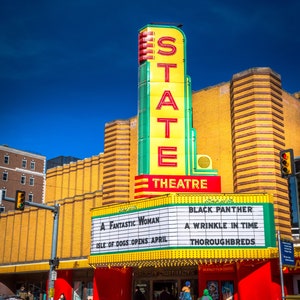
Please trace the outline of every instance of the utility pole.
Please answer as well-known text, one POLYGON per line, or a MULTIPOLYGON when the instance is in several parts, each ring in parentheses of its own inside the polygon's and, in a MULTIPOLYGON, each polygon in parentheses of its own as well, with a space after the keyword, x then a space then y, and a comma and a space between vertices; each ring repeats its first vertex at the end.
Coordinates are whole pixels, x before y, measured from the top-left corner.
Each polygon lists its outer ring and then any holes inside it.
MULTIPOLYGON (((48 285, 48 300, 52 300, 54 297, 54 283, 56 279, 57 275, 56 270, 59 264, 59 258, 55 255, 57 255, 57 246, 58 232, 59 210, 59 204, 55 204, 54 206, 50 206, 43 204, 25 201, 25 205, 39 208, 49 210, 53 212, 53 223, 52 240, 51 253, 51 257, 49 261, 50 268, 49 272, 48 285)), ((4 197, 2 197, 2 190, 0 190, 0 204, 2 200, 10 202, 15 202, 16 200, 12 198, 4 197)))
POLYGON ((51 254, 51 258, 49 261, 50 266, 49 277, 48 299, 49 300, 54 298, 54 283, 57 277, 56 268, 58 267, 59 263, 59 258, 55 255, 57 255, 57 248, 58 230, 59 210, 59 206, 57 203, 55 206, 54 204, 53 217, 53 226, 52 241, 51 254))
POLYGON ((281 296, 282 300, 285 300, 284 283, 283 271, 283 267, 281 249, 281 242, 280 231, 278 231, 277 234, 278 247, 279 257, 279 261, 280 275, 281 291, 281 296))

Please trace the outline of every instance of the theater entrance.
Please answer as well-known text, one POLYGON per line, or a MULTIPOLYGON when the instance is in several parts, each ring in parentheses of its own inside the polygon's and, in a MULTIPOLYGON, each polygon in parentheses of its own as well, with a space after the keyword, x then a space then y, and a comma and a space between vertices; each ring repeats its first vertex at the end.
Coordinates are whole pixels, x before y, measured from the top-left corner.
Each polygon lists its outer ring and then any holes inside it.
POLYGON ((191 282, 191 291, 192 299, 198 299, 198 277, 197 266, 193 266, 191 267, 185 267, 155 268, 140 268, 134 269, 133 276, 134 276, 133 285, 134 283, 133 292, 136 285, 138 286, 145 296, 146 300, 159 300, 160 293, 166 288, 170 294, 172 299, 177 300, 180 292, 182 288, 187 280, 191 282))
POLYGON ((177 294, 178 296, 178 284, 177 280, 160 280, 156 281, 153 281, 153 300, 160 300, 160 293, 164 290, 165 290, 169 293, 170 297, 170 300, 177 299, 178 299, 177 294))

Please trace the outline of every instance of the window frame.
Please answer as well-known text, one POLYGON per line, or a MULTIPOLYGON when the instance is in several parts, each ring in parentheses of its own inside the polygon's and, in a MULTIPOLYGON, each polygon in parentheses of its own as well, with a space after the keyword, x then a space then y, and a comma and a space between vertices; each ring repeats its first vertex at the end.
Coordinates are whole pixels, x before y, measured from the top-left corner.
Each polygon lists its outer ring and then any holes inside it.
POLYGON ((6 189, 2 189, 2 199, 5 198, 6 198, 7 190, 6 189))
POLYGON ((26 168, 27 166, 27 159, 23 158, 22 161, 22 168, 26 168))
POLYGON ((23 185, 27 184, 26 183, 26 175, 22 174, 21 177, 20 183, 23 185))
POLYGON ((35 161, 31 161, 30 164, 30 168, 31 170, 35 170, 35 161))
POLYGON ((29 193, 28 196, 28 202, 33 202, 33 193, 29 193))
POLYGON ((8 172, 7 171, 3 171, 2 176, 2 181, 8 181, 8 172))
POLYGON ((9 158, 10 158, 8 154, 7 154, 5 155, 4 156, 4 164, 9 164, 9 158))

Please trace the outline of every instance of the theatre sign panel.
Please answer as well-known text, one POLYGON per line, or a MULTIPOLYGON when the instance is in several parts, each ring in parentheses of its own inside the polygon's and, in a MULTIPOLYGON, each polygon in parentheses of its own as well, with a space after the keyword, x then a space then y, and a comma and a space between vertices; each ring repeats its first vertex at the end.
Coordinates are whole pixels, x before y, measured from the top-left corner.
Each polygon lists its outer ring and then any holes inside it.
POLYGON ((92 266, 158 266, 193 265, 209 259, 218 262, 234 259, 269 258, 276 254, 276 244, 272 196, 265 194, 221 194, 221 178, 212 166, 212 158, 197 151, 197 134, 192 125, 192 102, 191 81, 186 72, 185 36, 180 28, 172 26, 148 25, 139 31, 139 97, 138 126, 138 172, 134 182, 135 186, 134 202, 101 207, 92 210, 91 251, 89 262, 92 266))
MULTIPOLYGON (((177 257, 176 251, 182 251, 193 250, 192 256, 196 250, 208 251, 214 249, 265 249, 276 246, 273 207, 271 196, 267 195, 243 195, 233 194, 190 195, 170 194, 170 195, 154 198, 148 201, 144 200, 135 201, 130 204, 115 205, 92 210, 92 219, 91 260, 97 256, 104 257, 95 260, 104 263, 109 256, 109 262, 114 263, 114 254, 128 254, 135 254, 126 259, 139 261, 139 254, 152 252, 153 256, 150 260, 159 254, 160 258, 170 259, 170 251, 173 251, 173 258, 177 257)), ((121 259, 116 255, 116 260, 121 259)))
POLYGON ((157 25, 151 24, 142 28, 139 33, 138 44, 138 61, 139 65, 138 80, 138 172, 135 178, 135 199, 151 198, 171 192, 200 193, 216 193, 221 192, 221 178, 213 167, 212 159, 207 154, 201 153, 197 150, 197 133, 192 124, 192 95, 191 80, 187 73, 186 60, 186 38, 184 33, 178 26, 157 25))

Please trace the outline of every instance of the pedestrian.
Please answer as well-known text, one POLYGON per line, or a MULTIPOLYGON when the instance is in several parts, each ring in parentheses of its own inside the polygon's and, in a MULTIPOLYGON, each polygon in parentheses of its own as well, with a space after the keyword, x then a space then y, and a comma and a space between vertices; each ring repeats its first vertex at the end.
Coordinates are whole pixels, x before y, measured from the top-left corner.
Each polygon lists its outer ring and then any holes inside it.
POLYGON ((66 298, 64 294, 65 293, 61 293, 59 299, 57 300, 66 300, 66 298))
POLYGON ((134 296, 134 300, 145 300, 145 296, 144 295, 140 290, 139 286, 136 286, 134 296))
POLYGON ((204 289, 203 292, 203 297, 202 295, 201 300, 213 300, 209 293, 208 289, 204 289))
POLYGON ((34 300, 34 296, 32 292, 29 290, 27 295, 27 299, 30 300, 34 300))
POLYGON ((21 287, 18 293, 18 296, 24 300, 28 299, 27 298, 27 293, 24 286, 21 286, 21 287))
POLYGON ((185 284, 185 286, 183 286, 181 291, 179 299, 182 300, 192 300, 191 293, 191 289, 190 291, 191 285, 190 281, 186 281, 185 284))

